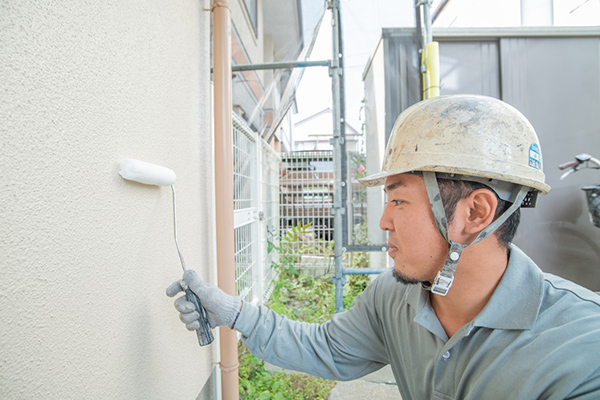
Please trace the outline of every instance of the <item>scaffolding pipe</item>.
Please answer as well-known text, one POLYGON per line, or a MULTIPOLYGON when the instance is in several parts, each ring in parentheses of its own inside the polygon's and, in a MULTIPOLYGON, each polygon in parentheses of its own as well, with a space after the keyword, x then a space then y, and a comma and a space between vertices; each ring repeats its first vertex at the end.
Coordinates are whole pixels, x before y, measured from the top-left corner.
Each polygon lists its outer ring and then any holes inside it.
MULTIPOLYGON (((213 38, 214 130, 216 219, 217 223, 216 232, 218 285, 225 293, 236 296, 235 282, 235 250, 234 243, 233 196, 232 112, 231 29, 231 19, 230 0, 212 0, 213 24, 213 38)), ((236 333, 228 328, 220 327, 220 360, 222 395, 224 400, 239 400, 237 337, 236 333)))
POLYGON ((426 45, 432 41, 431 20, 430 11, 432 0, 417 0, 415 4, 416 10, 421 32, 421 49, 424 50, 426 45))
POLYGON ((303 68, 307 67, 320 66, 330 66, 330 60, 320 60, 316 61, 306 61, 284 62, 267 63, 259 64, 248 64, 236 65, 232 66, 232 72, 245 71, 263 70, 284 69, 303 68))
POLYGON ((342 71, 340 64, 340 59, 342 56, 340 47, 339 12, 339 0, 333 0, 328 3, 332 13, 332 64, 330 69, 330 73, 332 80, 332 99, 333 137, 332 142, 334 150, 334 205, 333 209, 334 219, 334 253, 335 275, 334 279, 335 285, 336 312, 343 312, 343 287, 345 280, 342 261, 343 261, 343 224, 344 220, 342 212, 344 212, 342 192, 344 188, 345 182, 342 175, 342 156, 344 149, 343 143, 344 141, 341 130, 341 102, 340 83, 342 71))
POLYGON ((428 99, 434 97, 439 96, 439 47, 438 43, 432 41, 432 25, 431 10, 432 0, 417 0, 416 7, 418 11, 418 19, 420 23, 421 31, 421 47, 420 51, 421 55, 422 91, 422 99, 428 99))
POLYGON ((425 45, 431 42, 432 42, 432 31, 431 22, 432 24, 430 9, 431 11, 432 0, 423 1, 422 7, 423 9, 423 16, 425 24, 424 23, 425 31, 425 45))
POLYGON ((381 269, 373 268, 344 268, 343 271, 345 275, 362 275, 379 274, 386 271, 388 269, 384 268, 379 268, 381 269))
POLYGON ((445 8, 451 0, 442 0, 438 5, 436 9, 433 14, 431 20, 433 24, 438 17, 439 17, 444 10, 445 8))

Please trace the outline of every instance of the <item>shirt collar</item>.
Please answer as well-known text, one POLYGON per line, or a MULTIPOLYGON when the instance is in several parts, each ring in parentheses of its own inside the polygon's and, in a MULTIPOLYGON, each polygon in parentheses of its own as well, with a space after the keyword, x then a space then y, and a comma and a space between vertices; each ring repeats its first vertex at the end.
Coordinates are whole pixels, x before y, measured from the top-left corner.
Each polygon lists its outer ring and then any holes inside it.
POLYGON ((511 245, 509 262, 506 270, 497 288, 488 303, 473 322, 475 326, 487 327, 494 329, 530 329, 535 322, 542 301, 544 276, 542 272, 528 256, 515 245, 511 245))
POLYGON ((415 316, 413 320, 414 322, 419 324, 444 341, 448 341, 448 337, 434 311, 429 300, 430 292, 422 289, 421 284, 414 284, 406 291, 406 301, 415 311, 415 316))

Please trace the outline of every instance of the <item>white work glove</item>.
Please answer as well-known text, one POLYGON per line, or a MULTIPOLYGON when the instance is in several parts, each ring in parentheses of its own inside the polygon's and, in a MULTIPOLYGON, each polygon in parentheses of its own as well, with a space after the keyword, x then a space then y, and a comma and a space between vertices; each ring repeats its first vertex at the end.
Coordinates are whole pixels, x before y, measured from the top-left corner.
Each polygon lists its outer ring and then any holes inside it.
MULTIPOLYGON (((169 297, 173 297, 178 293, 188 288, 192 290, 197 296, 201 304, 206 311, 208 321, 211 328, 222 326, 233 328, 241 307, 241 299, 227 294, 217 287, 202 282, 194 270, 187 270, 184 274, 182 280, 175 282, 168 287, 166 293, 169 297)), ((186 324, 187 329, 191 331, 201 328, 198 321, 199 315, 192 303, 187 300, 185 294, 175 300, 175 307, 180 313, 180 318, 182 322, 186 324)))

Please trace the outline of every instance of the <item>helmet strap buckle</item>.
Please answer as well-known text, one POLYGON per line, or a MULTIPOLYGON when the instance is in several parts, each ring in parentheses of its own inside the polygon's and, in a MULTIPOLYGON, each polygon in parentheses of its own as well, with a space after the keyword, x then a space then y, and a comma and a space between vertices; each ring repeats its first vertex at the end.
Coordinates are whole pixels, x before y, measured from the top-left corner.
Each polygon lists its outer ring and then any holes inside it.
POLYGON ((443 296, 447 294, 454 281, 454 276, 448 277, 443 276, 441 271, 439 271, 434 281, 429 290, 433 293, 443 296))
POLYGON ((432 285, 427 289, 438 295, 445 296, 448 292, 454 281, 454 273, 463 251, 468 246, 463 244, 451 241, 443 269, 439 271, 432 285))

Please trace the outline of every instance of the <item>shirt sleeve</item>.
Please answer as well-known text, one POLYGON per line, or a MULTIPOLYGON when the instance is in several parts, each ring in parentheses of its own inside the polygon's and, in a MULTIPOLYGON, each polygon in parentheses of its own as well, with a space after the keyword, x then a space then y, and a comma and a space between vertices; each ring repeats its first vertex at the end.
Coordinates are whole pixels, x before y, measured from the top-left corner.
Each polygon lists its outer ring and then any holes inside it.
POLYGON ((242 341, 254 355, 270 363, 283 368, 294 370, 329 379, 342 380, 353 380, 384 367, 388 362, 377 314, 372 308, 373 302, 368 300, 374 295, 375 282, 356 298, 351 310, 334 315, 331 320, 321 325, 294 321, 282 316, 263 306, 257 307, 245 302, 234 328, 242 334, 242 341))

